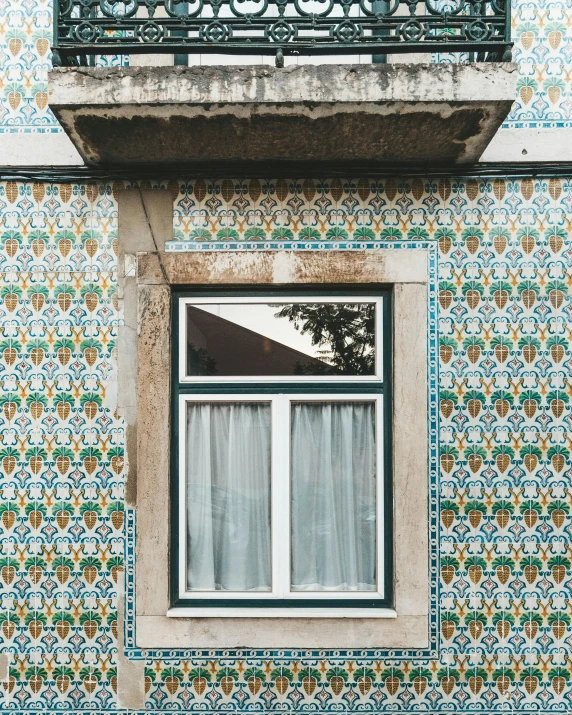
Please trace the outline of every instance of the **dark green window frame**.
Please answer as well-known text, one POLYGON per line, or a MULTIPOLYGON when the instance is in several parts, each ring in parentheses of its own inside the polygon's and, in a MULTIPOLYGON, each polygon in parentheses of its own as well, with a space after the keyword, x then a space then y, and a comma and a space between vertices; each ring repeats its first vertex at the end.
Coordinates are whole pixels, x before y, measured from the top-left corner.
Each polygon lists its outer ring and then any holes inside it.
POLYGON ((183 608, 298 609, 348 609, 387 609, 393 607, 393 500, 392 467, 392 378, 393 362, 392 353, 393 295, 392 286, 369 285, 365 284, 340 286, 325 284, 321 288, 298 286, 292 289, 277 288, 266 286, 238 286, 217 290, 207 287, 181 287, 172 289, 172 312, 171 465, 170 492, 170 601, 173 608, 183 608), (341 394, 379 393, 383 395, 383 471, 384 509, 383 517, 384 545, 384 598, 313 598, 285 599, 211 598, 184 599, 178 597, 179 555, 179 427, 178 407, 180 395, 208 395, 222 392, 235 395, 253 392, 260 394, 292 393, 299 394, 341 394), (382 332, 383 372, 382 381, 343 382, 331 387, 328 382, 312 382, 310 377, 303 381, 254 383, 244 381, 183 383, 179 381, 179 327, 180 323, 179 298, 218 298, 263 297, 273 298, 300 297, 327 297, 362 296, 366 299, 383 297, 383 328, 382 332))

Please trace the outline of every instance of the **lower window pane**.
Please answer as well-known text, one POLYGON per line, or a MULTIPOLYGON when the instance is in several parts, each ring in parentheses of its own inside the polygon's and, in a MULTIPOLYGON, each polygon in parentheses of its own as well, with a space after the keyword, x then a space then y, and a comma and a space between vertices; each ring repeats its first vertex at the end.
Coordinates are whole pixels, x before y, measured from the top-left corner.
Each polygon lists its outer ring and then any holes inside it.
POLYGON ((270 482, 271 476, 271 409, 269 403, 230 402, 226 403, 198 402, 187 405, 187 586, 189 590, 234 591, 269 591, 271 586, 270 482))
POLYGON ((291 409, 291 532, 292 544, 291 587, 293 591, 376 591, 376 481, 375 402, 325 401, 321 402, 293 402, 291 409))

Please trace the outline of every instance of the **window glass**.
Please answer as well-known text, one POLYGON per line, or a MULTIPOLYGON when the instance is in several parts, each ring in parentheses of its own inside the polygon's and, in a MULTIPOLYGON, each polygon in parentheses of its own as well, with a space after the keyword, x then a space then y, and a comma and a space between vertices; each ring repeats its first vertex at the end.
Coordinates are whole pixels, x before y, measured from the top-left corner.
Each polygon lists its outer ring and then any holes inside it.
POLYGON ((375 318, 376 304, 372 302, 356 302, 226 303, 222 302, 187 305, 187 352, 186 367, 188 376, 342 376, 375 376, 376 351, 375 318))
POLYGON ((376 591, 376 468, 375 403, 366 401, 292 402, 291 411, 291 449, 290 462, 291 484, 291 579, 293 591, 376 591))
POLYGON ((187 586, 189 590, 212 591, 269 591, 271 587, 270 485, 271 475, 271 408, 268 402, 191 402, 187 404, 186 422, 187 438, 186 488, 187 510, 187 586))
POLYGON ((207 608, 213 604, 241 608, 298 606, 312 608, 347 606, 359 608, 391 602, 385 554, 391 546, 386 518, 386 489, 383 454, 390 453, 384 444, 387 385, 384 380, 389 363, 383 365, 384 333, 390 322, 383 314, 389 309, 388 295, 357 292, 283 295, 254 291, 223 296, 183 295, 176 302, 175 318, 179 340, 175 392, 177 432, 175 436, 179 496, 172 530, 178 545, 175 603, 207 608))

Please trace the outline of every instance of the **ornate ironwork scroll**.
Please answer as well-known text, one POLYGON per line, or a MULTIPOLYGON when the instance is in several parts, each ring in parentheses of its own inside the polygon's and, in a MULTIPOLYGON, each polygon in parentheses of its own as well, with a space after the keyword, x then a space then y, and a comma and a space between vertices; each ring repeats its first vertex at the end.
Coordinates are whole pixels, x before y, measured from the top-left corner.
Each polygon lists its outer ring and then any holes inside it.
POLYGON ((468 52, 478 59, 510 59, 510 0, 55 0, 56 21, 54 37, 55 60, 67 64, 76 56, 153 52, 175 53, 268 54, 366 54, 456 52, 468 52))

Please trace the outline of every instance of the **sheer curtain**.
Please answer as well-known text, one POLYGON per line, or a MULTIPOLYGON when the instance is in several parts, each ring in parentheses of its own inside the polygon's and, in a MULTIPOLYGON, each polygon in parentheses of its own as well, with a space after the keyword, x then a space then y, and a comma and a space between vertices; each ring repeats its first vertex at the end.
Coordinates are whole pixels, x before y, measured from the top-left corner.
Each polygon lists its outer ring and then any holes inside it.
POLYGON ((271 590, 270 482, 271 476, 271 409, 268 403, 198 403, 189 403, 187 410, 187 587, 192 590, 221 590, 240 591, 271 590))
POLYGON ((371 591, 376 589, 376 465, 375 442, 375 406, 373 402, 337 402, 293 402, 291 420, 292 590, 299 591, 371 591))

